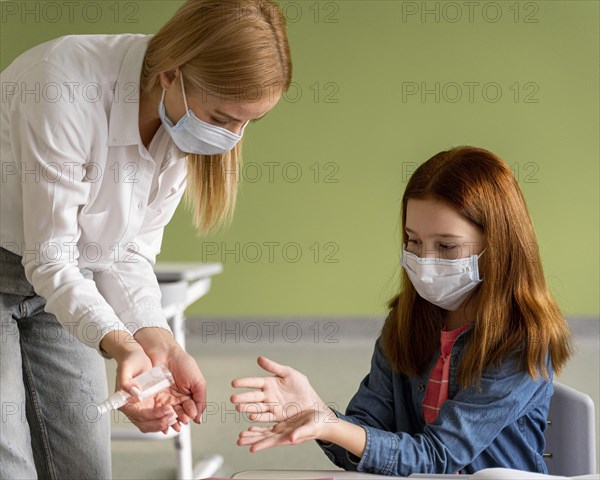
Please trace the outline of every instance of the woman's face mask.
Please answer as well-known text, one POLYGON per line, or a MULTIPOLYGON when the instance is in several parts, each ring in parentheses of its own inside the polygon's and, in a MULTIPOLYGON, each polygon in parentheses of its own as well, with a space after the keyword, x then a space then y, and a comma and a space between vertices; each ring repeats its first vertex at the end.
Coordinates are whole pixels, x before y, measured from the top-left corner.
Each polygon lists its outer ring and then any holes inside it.
POLYGON ((165 128, 168 132, 179 149, 187 153, 210 155, 222 154, 232 150, 242 137, 245 128, 248 122, 245 122, 239 136, 228 130, 205 122, 199 119, 188 106, 184 87, 182 74, 180 73, 180 78, 184 102, 186 110, 186 114, 174 125, 167 116, 164 105, 164 99, 166 91, 164 88, 159 107, 159 116, 165 128))

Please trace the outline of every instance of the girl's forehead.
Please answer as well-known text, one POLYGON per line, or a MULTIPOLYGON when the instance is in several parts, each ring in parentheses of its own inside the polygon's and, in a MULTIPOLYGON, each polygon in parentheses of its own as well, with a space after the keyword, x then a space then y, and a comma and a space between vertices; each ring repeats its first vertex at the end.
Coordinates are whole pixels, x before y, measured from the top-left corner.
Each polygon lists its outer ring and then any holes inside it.
POLYGON ((433 199, 409 199, 407 203, 406 212, 406 229, 423 236, 439 236, 452 235, 466 237, 474 237, 481 235, 479 228, 466 218, 450 205, 444 202, 433 199))

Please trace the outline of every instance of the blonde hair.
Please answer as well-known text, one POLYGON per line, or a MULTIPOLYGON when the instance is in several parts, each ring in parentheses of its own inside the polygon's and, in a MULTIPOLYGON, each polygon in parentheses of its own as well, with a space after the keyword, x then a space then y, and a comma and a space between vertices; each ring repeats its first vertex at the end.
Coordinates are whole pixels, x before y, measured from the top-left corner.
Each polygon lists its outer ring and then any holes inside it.
MULTIPOLYGON (((435 199, 446 203, 479 228, 483 234, 487 253, 479 259, 484 279, 473 299, 476 305, 473 331, 458 370, 459 384, 465 387, 480 381, 484 368, 498 364, 516 352, 520 352, 521 367, 534 379, 540 374, 545 379, 550 378, 546 363, 547 355, 557 375, 573 352, 572 337, 568 326, 546 285, 535 234, 523 195, 513 174, 507 164, 491 152, 480 148, 466 146, 439 153, 420 166, 411 177, 405 190, 402 202, 402 239, 407 244, 406 221, 406 207, 409 199, 435 199)), ((406 272, 402 269, 402 291, 387 303, 391 310, 383 329, 383 346, 386 356, 395 369, 408 375, 423 374, 427 365, 439 347, 443 310, 419 297, 406 272)))
MULTIPOLYGON (((141 77, 141 93, 161 88, 159 74, 179 67, 184 73, 186 87, 191 91, 220 96, 223 101, 252 102, 286 92, 290 86, 292 70, 289 46, 286 34, 287 22, 277 3, 269 0, 187 0, 150 41, 145 57, 141 77)), ((241 157, 241 140, 232 151, 219 155, 204 155, 188 154, 187 159, 187 186, 184 203, 192 209, 194 224, 201 236, 231 222, 236 204, 241 157)))

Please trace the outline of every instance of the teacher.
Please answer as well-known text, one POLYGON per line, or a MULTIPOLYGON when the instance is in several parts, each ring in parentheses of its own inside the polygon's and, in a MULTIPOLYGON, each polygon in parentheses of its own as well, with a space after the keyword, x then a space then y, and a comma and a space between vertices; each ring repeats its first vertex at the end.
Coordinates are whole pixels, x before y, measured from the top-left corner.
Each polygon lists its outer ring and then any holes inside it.
POLYGON ((161 307, 161 295, 153 267, 161 246, 163 232, 185 192, 197 229, 202 235, 230 222, 235 206, 241 155, 241 139, 248 122, 261 118, 275 106, 291 83, 291 63, 284 16, 276 3, 268 0, 187 0, 157 34, 69 35, 41 44, 20 55, 2 72, 1 141, 0 313, 1 317, 0 369, 2 417, 0 436, 0 478, 111 478, 109 415, 98 418, 91 407, 108 397, 104 358, 114 358, 118 364, 116 387, 130 391, 135 376, 162 362, 173 373, 175 385, 166 395, 123 407, 123 411, 143 432, 177 430, 191 419, 198 423, 205 404, 205 382, 197 363, 175 342, 161 307))

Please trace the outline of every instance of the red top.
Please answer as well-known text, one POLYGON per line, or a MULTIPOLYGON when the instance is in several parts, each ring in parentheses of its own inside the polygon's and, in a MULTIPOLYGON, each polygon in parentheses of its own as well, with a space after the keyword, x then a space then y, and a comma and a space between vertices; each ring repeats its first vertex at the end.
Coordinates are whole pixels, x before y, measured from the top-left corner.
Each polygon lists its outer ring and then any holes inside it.
POLYGON ((434 422, 442 405, 448 399, 448 385, 450 366, 450 355, 454 344, 459 335, 471 326, 466 324, 450 331, 441 330, 441 354, 431 372, 423 405, 423 417, 426 423, 430 423, 434 422))

